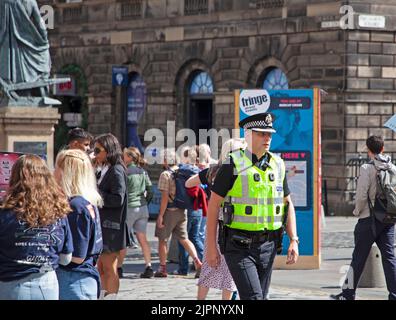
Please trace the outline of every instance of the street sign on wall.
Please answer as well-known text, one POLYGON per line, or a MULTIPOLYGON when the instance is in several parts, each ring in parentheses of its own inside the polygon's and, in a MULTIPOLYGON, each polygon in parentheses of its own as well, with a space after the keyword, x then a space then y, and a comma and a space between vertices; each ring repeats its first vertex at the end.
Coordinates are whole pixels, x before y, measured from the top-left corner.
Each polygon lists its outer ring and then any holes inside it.
POLYGON ((120 86, 127 87, 128 85, 128 67, 120 66, 113 66, 112 69, 112 82, 113 86, 120 86))
POLYGON ((64 75, 58 74, 57 73, 56 78, 70 78, 70 81, 68 82, 56 84, 54 86, 54 95, 59 96, 75 96, 77 95, 77 91, 75 78, 71 75, 64 75))

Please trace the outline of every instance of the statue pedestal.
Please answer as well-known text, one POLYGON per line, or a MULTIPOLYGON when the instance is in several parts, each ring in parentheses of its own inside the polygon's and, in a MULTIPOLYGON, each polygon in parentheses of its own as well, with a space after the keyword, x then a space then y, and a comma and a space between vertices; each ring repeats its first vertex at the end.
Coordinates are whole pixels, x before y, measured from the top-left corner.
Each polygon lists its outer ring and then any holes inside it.
POLYGON ((37 154, 41 156, 45 156, 49 167, 53 169, 54 163, 54 126, 61 117, 56 108, 48 107, 0 107, 0 151, 31 153, 37 154))

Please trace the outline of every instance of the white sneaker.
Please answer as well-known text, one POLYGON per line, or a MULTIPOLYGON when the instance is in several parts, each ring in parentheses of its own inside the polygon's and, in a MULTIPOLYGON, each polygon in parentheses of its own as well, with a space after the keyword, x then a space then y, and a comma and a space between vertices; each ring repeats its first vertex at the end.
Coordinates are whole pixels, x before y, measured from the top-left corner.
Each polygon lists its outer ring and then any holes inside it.
POLYGON ((104 299, 106 292, 105 290, 101 290, 100 293, 98 300, 104 300, 104 299))
POLYGON ((109 294, 105 296, 103 300, 117 300, 117 298, 118 294, 116 293, 111 293, 113 294, 109 294))

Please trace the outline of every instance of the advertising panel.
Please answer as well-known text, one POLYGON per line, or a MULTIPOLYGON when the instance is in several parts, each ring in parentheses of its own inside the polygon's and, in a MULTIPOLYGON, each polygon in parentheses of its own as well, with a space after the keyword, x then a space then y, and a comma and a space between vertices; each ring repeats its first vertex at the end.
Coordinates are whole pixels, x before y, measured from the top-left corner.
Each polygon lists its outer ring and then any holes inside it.
MULTIPOLYGON (((299 250, 300 254, 300 261, 295 268, 320 268, 320 226, 319 222, 321 210, 321 174, 320 165, 321 161, 320 146, 320 89, 305 89, 303 90, 236 90, 235 95, 235 125, 237 129, 239 121, 247 117, 258 113, 269 112, 273 115, 273 126, 277 132, 272 135, 272 141, 270 151, 280 156, 285 161, 287 180, 293 203, 296 209, 297 229, 300 240, 299 250)), ((286 254, 289 243, 288 237, 284 237, 283 250, 282 255, 286 254)), ((242 128, 239 135, 244 136, 242 128)))

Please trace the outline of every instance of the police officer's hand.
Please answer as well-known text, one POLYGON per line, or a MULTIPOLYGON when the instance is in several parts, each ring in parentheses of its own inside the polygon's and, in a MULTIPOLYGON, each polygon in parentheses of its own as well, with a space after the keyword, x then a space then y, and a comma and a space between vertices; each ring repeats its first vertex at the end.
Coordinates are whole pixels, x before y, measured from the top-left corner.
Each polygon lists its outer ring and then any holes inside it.
POLYGON ((297 241, 291 241, 288 249, 287 256, 286 264, 292 264, 296 263, 299 255, 298 245, 297 241))
POLYGON ((206 259, 210 267, 215 268, 217 268, 220 264, 220 254, 216 246, 217 245, 208 245, 206 256, 206 259))
POLYGON ((160 229, 164 227, 163 221, 163 217, 162 216, 158 216, 156 223, 158 228, 160 229))

